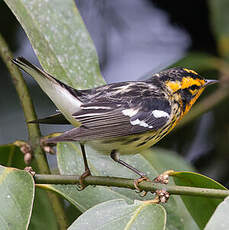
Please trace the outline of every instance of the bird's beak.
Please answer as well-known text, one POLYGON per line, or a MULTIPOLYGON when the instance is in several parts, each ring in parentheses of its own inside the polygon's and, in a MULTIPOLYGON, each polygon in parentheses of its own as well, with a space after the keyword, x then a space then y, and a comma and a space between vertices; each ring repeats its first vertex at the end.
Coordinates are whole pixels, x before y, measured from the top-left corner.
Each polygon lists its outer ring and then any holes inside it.
POLYGON ((217 80, 213 80, 211 79, 207 80, 209 79, 205 80, 204 88, 205 87, 209 85, 216 84, 214 83, 219 83, 219 81, 217 80))

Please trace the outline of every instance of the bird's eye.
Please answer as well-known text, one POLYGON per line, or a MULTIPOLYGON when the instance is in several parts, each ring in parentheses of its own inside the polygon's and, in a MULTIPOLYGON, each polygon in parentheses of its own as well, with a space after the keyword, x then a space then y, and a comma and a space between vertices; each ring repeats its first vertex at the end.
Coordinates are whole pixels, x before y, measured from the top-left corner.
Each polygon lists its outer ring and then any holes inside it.
POLYGON ((188 88, 189 91, 193 96, 196 95, 197 91, 198 92, 199 87, 197 85, 193 85, 188 88))
POLYGON ((193 91, 198 89, 199 87, 197 85, 193 85, 190 87, 188 88, 191 89, 193 91))

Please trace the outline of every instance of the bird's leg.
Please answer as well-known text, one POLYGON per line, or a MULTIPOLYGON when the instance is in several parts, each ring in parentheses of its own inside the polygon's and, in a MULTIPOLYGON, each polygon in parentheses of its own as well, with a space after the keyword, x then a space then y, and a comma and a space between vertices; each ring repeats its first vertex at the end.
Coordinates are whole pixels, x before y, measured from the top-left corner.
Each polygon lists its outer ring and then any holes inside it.
MULTIPOLYGON (((134 185, 136 189, 140 192, 141 192, 141 191, 138 186, 140 182, 145 181, 143 180, 150 181, 151 181, 145 174, 132 166, 120 159, 119 155, 116 150, 112 150, 111 154, 110 152, 110 157, 116 162, 124 166, 129 169, 141 177, 139 178, 134 181, 134 185)), ((147 193, 143 194, 146 195, 146 194, 147 193)))
POLYGON ((80 143, 81 150, 83 157, 84 165, 85 169, 84 173, 80 176, 80 187, 79 189, 80 191, 84 189, 86 186, 83 182, 83 181, 87 176, 91 175, 91 173, 88 165, 85 149, 84 144, 80 143))

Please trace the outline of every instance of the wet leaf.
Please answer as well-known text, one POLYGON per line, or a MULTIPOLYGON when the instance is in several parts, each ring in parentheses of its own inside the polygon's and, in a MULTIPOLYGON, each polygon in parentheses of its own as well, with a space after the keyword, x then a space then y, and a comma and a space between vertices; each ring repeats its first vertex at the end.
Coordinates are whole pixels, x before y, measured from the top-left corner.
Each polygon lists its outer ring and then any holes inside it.
POLYGON ((41 64, 45 70, 67 84, 75 88, 90 88, 104 84, 104 81, 100 73, 97 55, 94 45, 73 0, 55 0, 49 1, 31 0, 5 0, 6 3, 15 15, 24 29, 28 37, 41 64))
POLYGON ((27 229, 30 220, 32 209, 34 197, 34 182, 32 176, 28 173, 22 170, 0 166, 0 199, 1 203, 0 214, 0 229, 19 229, 17 230, 23 229, 27 229))
POLYGON ((58 229, 58 225, 56 219, 56 217, 50 204, 50 202, 47 195, 47 192, 36 187, 34 203, 32 213, 31 220, 29 226, 29 230, 46 229, 50 230, 54 230, 58 229))
MULTIPOLYGON (((158 171, 157 175, 165 171, 173 169, 173 170, 178 171, 185 170, 194 171, 194 168, 180 156, 175 153, 175 152, 162 149, 153 148, 152 150, 148 150, 143 153, 144 158, 158 171)), ((200 229, 197 225, 190 214, 180 196, 170 196, 169 201, 166 203, 165 208, 167 212, 167 229, 182 229, 189 230, 200 229)), ((169 179, 169 184, 174 184, 172 176, 169 179)))
POLYGON ((205 230, 213 230, 217 229, 224 230, 228 230, 229 226, 229 220, 228 216, 229 210, 229 197, 227 197, 223 202, 219 204, 211 218, 204 229, 205 230))
POLYGON ((24 169, 26 166, 24 162, 24 156, 22 152, 21 153, 20 148, 12 144, 6 144, 8 145, 4 145, 0 146, 0 164, 6 166, 11 167, 15 167, 20 169, 24 169))
POLYGON ((99 229, 103 230, 107 229, 114 230, 118 229, 122 230, 127 229, 151 229, 164 230, 166 222, 166 213, 164 208, 160 205, 150 204, 146 204, 142 202, 137 201, 133 204, 129 205, 123 200, 112 200, 100 204, 95 206, 87 211, 78 218, 69 228, 69 230, 84 229, 84 230, 95 229, 99 229))
MULTIPOLYGON (((207 223, 214 212, 216 208, 223 199, 218 199, 201 197, 185 196, 181 196, 181 197, 190 213, 200 228, 203 229, 204 227, 207 223)), ((178 185, 182 186, 199 187, 206 188, 219 189, 223 189, 225 190, 226 188, 217 182, 203 175, 191 172, 176 172, 174 176, 174 180, 177 186, 178 185)))
MULTIPOLYGON (((132 190, 121 188, 116 188, 96 186, 97 187, 88 186, 85 190, 78 192, 75 185, 38 185, 43 188, 52 190, 65 197, 69 201, 83 212, 96 205, 102 202, 114 199, 124 199, 129 204, 135 200, 146 200, 153 199, 153 195, 149 192, 146 197, 142 198, 132 190)), ((132 165, 147 174, 152 179, 162 172, 168 169, 185 170, 191 170, 191 167, 180 157, 174 154, 174 152, 160 149, 155 149, 153 150, 149 150, 140 155, 121 156, 121 159, 132 165)), ((86 150, 91 171, 93 175, 113 176, 131 178, 137 178, 137 176, 129 170, 112 161, 109 156, 99 154, 88 146, 86 146, 86 150)), ((63 143, 62 145, 58 144, 57 149, 58 166, 61 174, 70 175, 79 175, 83 173, 84 167, 82 160, 82 155, 78 144, 74 143, 63 143)), ((199 229, 195 222, 187 210, 183 202, 179 196, 171 196, 168 203, 164 206, 169 216, 166 225, 168 230, 176 229, 195 230, 199 229)))

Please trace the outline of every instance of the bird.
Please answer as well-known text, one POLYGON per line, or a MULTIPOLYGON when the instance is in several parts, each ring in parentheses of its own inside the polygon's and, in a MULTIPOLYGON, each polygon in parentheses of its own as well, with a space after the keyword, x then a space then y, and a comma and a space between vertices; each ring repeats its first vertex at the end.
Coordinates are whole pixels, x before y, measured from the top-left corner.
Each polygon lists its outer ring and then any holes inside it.
POLYGON ((81 90, 72 88, 45 71, 35 66, 21 56, 12 60, 13 63, 33 77, 58 108, 60 112, 49 117, 31 122, 43 123, 72 124, 74 128, 56 137, 47 139, 45 143, 72 142, 79 142, 80 144, 83 157, 85 170, 79 179, 83 190, 85 186, 83 180, 91 174, 87 161, 85 148, 85 144, 89 145, 100 153, 105 154, 110 154, 111 159, 128 168, 141 177, 136 180, 136 184, 143 179, 148 179, 146 175, 142 172, 120 159, 120 155, 125 154, 133 154, 140 153, 144 150, 150 148, 154 145, 171 131, 191 108, 196 101, 207 86, 218 82, 219 80, 205 79, 193 70, 181 67, 175 67, 151 75, 147 80, 141 81, 133 81, 119 82, 105 85, 90 89, 81 90))

